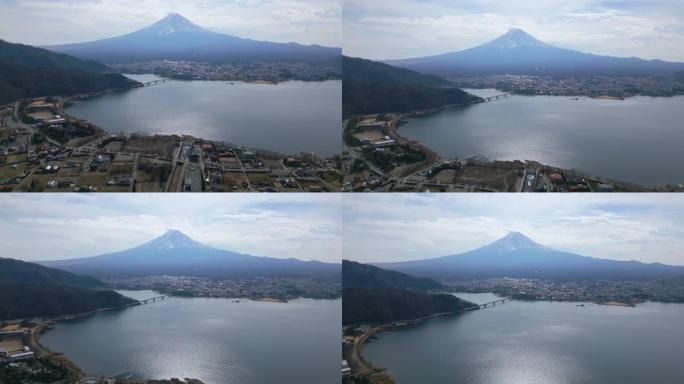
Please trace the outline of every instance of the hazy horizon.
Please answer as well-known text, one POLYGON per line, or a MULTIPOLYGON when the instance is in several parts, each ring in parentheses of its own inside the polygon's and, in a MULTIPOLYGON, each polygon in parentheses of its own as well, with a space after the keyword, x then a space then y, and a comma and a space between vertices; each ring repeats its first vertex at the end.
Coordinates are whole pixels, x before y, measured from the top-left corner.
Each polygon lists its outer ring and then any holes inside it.
POLYGON ((510 231, 520 232, 542 245, 554 249, 592 257, 627 261, 636 260, 647 263, 658 262, 671 265, 684 265, 684 198, 659 194, 561 195, 556 194, 512 195, 508 194, 442 195, 416 193, 378 196, 365 194, 344 200, 343 258, 366 263, 420 260, 465 252, 484 246, 504 236, 510 231))
POLYGON ((259 1, 189 1, 133 0, 86 2, 79 0, 0 0, 0 39, 15 43, 34 45, 56 45, 86 42, 128 34, 157 22, 170 13, 178 13, 204 28, 220 33, 251 39, 285 43, 292 42, 309 45, 316 44, 331 47, 341 47, 341 0, 281 0, 259 1))
POLYGON ((216 248, 259 256, 313 260, 335 263, 341 263, 341 205, 339 196, 330 195, 300 196, 294 195, 276 196, 269 194, 250 195, 246 194, 174 194, 96 195, 17 194, 5 196, 0 202, 3 219, 0 223, 2 256, 31 262, 88 257, 129 249, 154 239, 170 229, 177 229, 198 242, 216 248))
POLYGON ((345 55, 377 60, 388 59, 402 59, 434 55, 471 48, 497 38, 513 27, 522 29, 544 42, 564 48, 602 55, 684 62, 684 8, 679 2, 671 0, 627 0, 623 1, 601 0, 553 0, 535 3, 524 0, 495 0, 489 1, 461 0, 456 2, 444 0, 404 0, 373 2, 346 0, 342 12, 344 29, 343 48, 345 55))

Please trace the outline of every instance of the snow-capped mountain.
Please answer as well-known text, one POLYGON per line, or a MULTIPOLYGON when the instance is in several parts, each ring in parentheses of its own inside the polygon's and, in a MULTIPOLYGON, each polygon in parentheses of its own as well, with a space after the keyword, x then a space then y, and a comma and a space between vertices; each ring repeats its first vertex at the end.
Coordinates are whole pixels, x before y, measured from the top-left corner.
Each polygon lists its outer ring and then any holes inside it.
POLYGON ((483 45, 484 47, 500 49, 510 49, 522 47, 549 47, 551 46, 535 38, 523 30, 516 28, 512 28, 505 34, 483 45))
POLYGON ((271 276, 308 276, 340 272, 342 266, 314 261, 304 261, 292 258, 288 259, 256 256, 218 249, 199 243, 177 230, 170 230, 157 238, 133 248, 113 253, 90 257, 56 261, 46 261, 38 264, 75 273, 100 277, 119 276, 154 276, 163 275, 186 276, 228 277, 271 276))
POLYGON ((522 250, 549 249, 535 242, 521 233, 512 231, 504 237, 482 248, 494 252, 508 252, 522 250))
POLYGON ((505 277, 555 279, 634 279, 666 277, 684 274, 684 267, 663 265, 658 263, 648 264, 635 261, 623 261, 594 258, 555 250, 537 243, 519 232, 511 232, 504 237, 481 247, 464 253, 414 261, 391 263, 375 263, 380 267, 401 272, 415 276, 454 279, 505 277))
POLYGON ((156 35, 166 35, 179 32, 209 33, 212 31, 207 30, 192 22, 178 13, 169 13, 166 17, 151 25, 140 30, 139 32, 156 35))
POLYGON ((151 250, 160 251, 175 249, 190 249, 195 248, 199 249, 208 247, 194 240, 177 230, 173 229, 169 230, 161 236, 141 246, 151 250))
POLYGON ((421 72, 450 77, 469 75, 509 74, 574 76, 575 75, 601 75, 616 76, 665 74, 684 70, 684 63, 675 63, 658 60, 644 60, 637 58, 623 58, 590 54, 553 46, 537 39, 521 29, 514 28, 498 38, 478 46, 460 51, 425 57, 385 61, 389 64, 421 72))
POLYGON ((172 13, 153 24, 126 35, 89 42, 43 47, 53 51, 78 57, 100 61, 106 63, 129 62, 138 62, 154 60, 181 60, 225 63, 240 61, 302 61, 336 59, 341 59, 341 49, 324 47, 316 45, 303 45, 295 43, 278 43, 253 40, 214 32, 197 25, 178 13, 172 13))

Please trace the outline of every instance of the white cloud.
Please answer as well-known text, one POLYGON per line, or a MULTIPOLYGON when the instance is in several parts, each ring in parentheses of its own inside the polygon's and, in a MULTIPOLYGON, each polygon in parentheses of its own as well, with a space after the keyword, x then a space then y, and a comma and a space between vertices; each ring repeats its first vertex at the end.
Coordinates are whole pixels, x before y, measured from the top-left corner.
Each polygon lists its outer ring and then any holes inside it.
POLYGON ((0 240, 4 256, 25 260, 48 260, 91 256, 126 249, 148 241, 171 228, 178 229, 201 242, 218 248, 262 256, 339 262, 341 258, 341 205, 339 197, 334 195, 300 196, 295 195, 283 196, 230 194, 220 195, 101 195, 85 197, 47 194, 43 196, 27 195, 9 195, 0 200, 0 210, 3 218, 0 222, 0 240))
POLYGON ((218 32, 260 40, 283 42, 297 42, 305 44, 317 44, 337 47, 341 46, 341 0, 275 0, 263 1, 235 0, 231 1, 169 0, 109 0, 93 1, 71 0, 52 1, 44 0, 0 0, 0 38, 10 41, 38 45, 48 45, 88 41, 125 34, 149 25, 162 18, 169 12, 178 12, 201 26, 218 32))
POLYGON ((663 0, 644 1, 622 1, 578 0, 561 1, 495 0, 482 1, 402 0, 371 2, 347 0, 343 12, 344 54, 375 59, 387 59, 423 56, 465 49, 478 45, 497 37, 511 27, 521 27, 541 40, 560 46, 597 54, 620 56, 635 56, 649 59, 656 58, 684 62, 684 8, 680 2, 663 0))
POLYGON ((484 245, 501 237, 509 230, 519 231, 543 244, 557 249, 595 257, 684 265, 684 197, 646 194, 601 196, 597 195, 566 195, 476 194, 468 195, 456 194, 438 195, 427 194, 423 195, 344 196, 344 258, 362 261, 396 261, 413 260, 459 253, 484 245))

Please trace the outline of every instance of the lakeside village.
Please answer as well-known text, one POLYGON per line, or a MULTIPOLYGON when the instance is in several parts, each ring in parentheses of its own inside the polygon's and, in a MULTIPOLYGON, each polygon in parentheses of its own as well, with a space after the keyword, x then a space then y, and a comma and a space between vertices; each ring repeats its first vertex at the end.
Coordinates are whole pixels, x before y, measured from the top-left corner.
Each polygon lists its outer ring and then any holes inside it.
POLYGON ((188 136, 150 136, 134 134, 114 135, 87 121, 68 116, 64 111, 64 104, 69 100, 55 97, 23 100, 0 108, 0 191, 29 192, 47 191, 56 192, 72 191, 83 192, 310 192, 339 191, 341 187, 340 163, 337 158, 325 159, 309 153, 288 156, 273 152, 246 148, 220 142, 205 140, 188 136))
POLYGON ((133 290, 153 290, 160 293, 179 296, 223 298, 245 298, 253 300, 273 299, 282 302, 286 302, 300 297, 318 299, 336 299, 340 297, 342 288, 339 276, 319 277, 285 278, 259 277, 247 278, 222 279, 203 277, 166 276, 150 276, 146 277, 130 277, 104 278, 105 282, 114 289, 133 290))
POLYGON ((419 142, 407 139, 397 134, 397 127, 413 117, 434 111, 421 111, 405 114, 390 114, 355 116, 344 122, 344 146, 342 154, 343 192, 419 192, 423 191, 442 192, 656 192, 684 192, 684 185, 669 185, 658 188, 650 188, 590 175, 577 170, 562 169, 544 165, 534 161, 489 161, 477 159, 457 159, 443 158, 419 142))
POLYGON ((492 278, 486 279, 442 281, 453 292, 480 293, 493 293, 503 297, 509 297, 519 300, 580 302, 591 302, 599 304, 634 306, 647 301, 670 303, 684 303, 684 279, 680 278, 649 280, 622 281, 618 280, 593 280, 561 281, 521 278, 492 278))
POLYGON ((599 98, 624 100, 626 98, 635 96, 668 97, 679 95, 684 95, 684 78, 661 76, 648 77, 644 76, 637 77, 623 76, 564 76, 512 75, 501 75, 476 76, 464 77, 451 77, 450 79, 458 88, 491 88, 522 95, 545 95, 578 97, 583 96, 599 98))
POLYGON ((288 80, 307 81, 316 81, 337 80, 341 79, 341 65, 340 61, 325 60, 317 62, 295 62, 291 63, 271 62, 243 62, 223 64, 217 64, 200 62, 164 60, 142 62, 124 63, 109 63, 110 67, 117 69, 122 73, 139 73, 146 74, 153 73, 161 77, 182 80, 195 80, 238 81, 276 84, 288 80))
POLYGON ((76 365, 61 354, 53 352, 41 345, 38 341, 41 333, 50 328, 51 324, 56 319, 24 319, 22 320, 0 321, 0 382, 9 384, 13 383, 32 384, 46 383, 57 384, 204 384, 199 380, 194 379, 144 380, 132 380, 125 378, 131 375, 127 372, 109 378, 85 375, 76 365))

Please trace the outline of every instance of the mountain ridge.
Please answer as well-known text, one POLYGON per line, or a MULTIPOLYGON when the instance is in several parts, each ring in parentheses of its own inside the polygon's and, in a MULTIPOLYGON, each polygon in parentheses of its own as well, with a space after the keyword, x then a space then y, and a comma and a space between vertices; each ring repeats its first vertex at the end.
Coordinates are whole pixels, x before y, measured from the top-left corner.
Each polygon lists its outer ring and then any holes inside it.
POLYGON ((125 250, 95 256, 55 261, 43 261, 39 264, 76 273, 81 273, 100 277, 169 275, 207 277, 300 276, 339 273, 340 265, 315 261, 305 261, 293 258, 278 258, 249 255, 215 248, 199 243, 177 230, 170 230, 165 233, 147 242, 125 250))
POLYGON ((462 50, 435 55, 397 60, 386 60, 382 62, 426 73, 430 73, 450 77, 480 75, 501 75, 506 74, 525 75, 572 76, 592 75, 615 76, 646 76, 664 74, 673 74, 684 69, 684 63, 669 62, 662 60, 648 60, 632 57, 627 58, 593 54, 557 47, 541 41, 521 29, 513 28, 503 35, 477 46, 462 50))
POLYGON ((93 41, 60 45, 44 46, 48 49, 82 58, 95 60, 108 63, 118 63, 160 60, 178 60, 220 63, 254 61, 286 61, 290 62, 327 60, 341 57, 341 49, 312 45, 306 45, 295 43, 280 43, 255 40, 214 32, 197 25, 178 13, 172 13, 152 24, 127 34, 93 41))
POLYGON ((565 280, 607 279, 611 280, 632 279, 640 280, 662 278, 684 275, 684 267, 667 265, 659 263, 644 263, 637 261, 624 261, 589 257, 553 249, 542 245, 517 232, 512 232, 500 239, 472 250, 456 254, 412 261, 387 263, 371 263, 376 266, 417 276, 448 279, 491 278, 502 277, 533 278, 565 280))

